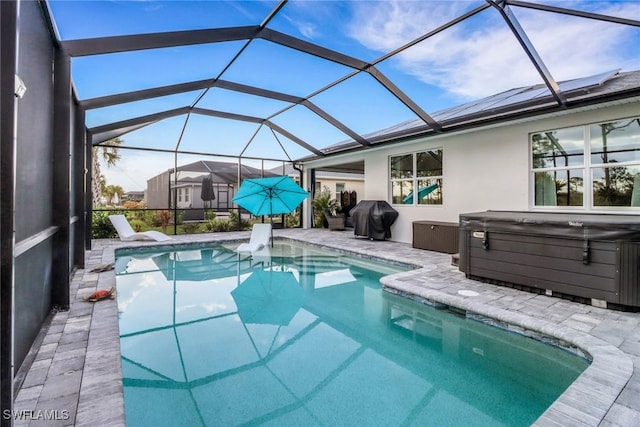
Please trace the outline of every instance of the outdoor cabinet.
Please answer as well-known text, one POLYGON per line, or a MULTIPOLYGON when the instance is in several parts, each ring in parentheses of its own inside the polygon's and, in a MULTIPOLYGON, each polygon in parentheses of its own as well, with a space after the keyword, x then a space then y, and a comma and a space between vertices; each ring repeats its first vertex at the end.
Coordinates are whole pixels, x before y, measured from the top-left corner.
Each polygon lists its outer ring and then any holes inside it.
POLYGON ((631 215, 488 211, 460 215, 460 253, 459 268, 469 278, 491 281, 498 284, 521 285, 563 295, 591 299, 593 303, 604 301, 610 304, 640 308, 640 216, 631 215))
POLYGON ((414 248, 422 249, 440 252, 444 253, 453 254, 458 252, 459 232, 459 228, 457 223, 440 222, 430 221, 413 221, 413 237, 412 242, 414 248))

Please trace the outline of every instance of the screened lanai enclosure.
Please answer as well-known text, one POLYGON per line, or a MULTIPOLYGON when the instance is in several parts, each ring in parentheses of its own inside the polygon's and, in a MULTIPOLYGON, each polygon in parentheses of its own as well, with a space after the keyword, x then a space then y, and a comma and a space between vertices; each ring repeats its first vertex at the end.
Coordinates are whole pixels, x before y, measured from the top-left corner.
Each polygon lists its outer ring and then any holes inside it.
MULTIPOLYGON (((640 86, 640 5, 634 1, 588 1, 584 2, 497 0, 430 1, 195 1, 4 1, 0 1, 0 74, 1 276, 1 408, 12 409, 14 393, 31 361, 28 353, 53 311, 69 309, 69 283, 75 270, 85 265, 85 250, 91 246, 92 202, 92 172, 100 168, 102 184, 124 191, 146 193, 148 203, 158 203, 158 209, 237 209, 230 199, 244 178, 295 171, 295 178, 314 195, 317 170, 363 173, 367 163, 345 159, 345 154, 375 151, 409 141, 454 135, 510 121, 527 121, 539 115, 561 114, 606 103, 613 105, 637 102, 640 86), (115 165, 93 161, 106 150, 118 150, 115 165)), ((393 197, 404 202, 425 181, 441 179, 432 172, 423 177, 394 177, 399 193, 393 197)), ((301 226, 310 227, 312 215, 309 199, 302 204, 301 226)), ((366 185, 358 198, 365 200, 375 184, 366 185)), ((441 199, 439 190, 431 193, 430 203, 441 199)), ((405 170, 413 170, 415 164, 407 159, 405 170)))

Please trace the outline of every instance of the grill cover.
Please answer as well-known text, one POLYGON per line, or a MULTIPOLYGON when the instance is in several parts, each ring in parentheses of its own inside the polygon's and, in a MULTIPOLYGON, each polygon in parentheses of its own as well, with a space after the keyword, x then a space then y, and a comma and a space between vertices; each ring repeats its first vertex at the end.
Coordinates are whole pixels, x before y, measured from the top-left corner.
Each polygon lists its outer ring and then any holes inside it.
POLYGON ((400 214, 385 201, 365 200, 361 200, 350 212, 355 236, 365 236, 371 239, 379 240, 383 240, 391 237, 391 226, 400 214))

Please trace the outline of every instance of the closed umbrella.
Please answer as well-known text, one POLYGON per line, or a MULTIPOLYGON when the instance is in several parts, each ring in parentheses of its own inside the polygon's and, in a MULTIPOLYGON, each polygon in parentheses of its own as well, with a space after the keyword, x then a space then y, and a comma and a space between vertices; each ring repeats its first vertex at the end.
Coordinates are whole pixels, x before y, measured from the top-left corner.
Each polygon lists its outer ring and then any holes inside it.
POLYGON ((204 202, 204 207, 207 208, 207 202, 209 202, 209 207, 211 207, 211 201, 215 199, 215 194, 213 188, 213 184, 211 178, 205 177, 202 181, 201 194, 201 198, 204 202))
POLYGON ((257 216, 265 215, 284 214, 293 212, 308 195, 308 192, 301 187, 288 176, 277 176, 252 179, 245 179, 242 183, 232 201, 257 216))

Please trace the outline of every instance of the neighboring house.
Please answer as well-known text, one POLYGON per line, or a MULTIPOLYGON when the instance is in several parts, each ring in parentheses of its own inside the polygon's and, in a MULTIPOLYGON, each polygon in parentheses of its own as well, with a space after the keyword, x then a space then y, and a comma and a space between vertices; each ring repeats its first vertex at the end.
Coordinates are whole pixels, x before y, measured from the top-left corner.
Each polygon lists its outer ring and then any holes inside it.
MULTIPOLYGON (((151 178, 147 182, 147 207, 153 209, 168 209, 173 207, 174 197, 177 208, 186 209, 202 209, 206 207, 220 211, 224 211, 233 206, 232 199, 238 187, 238 163, 233 163, 200 160, 196 162, 178 167, 177 182, 174 176, 173 168, 151 178), (205 202, 202 197, 203 183, 204 179, 209 179, 212 185, 214 199, 205 202)), ((274 175, 269 171, 265 171, 246 165, 242 165, 240 171, 240 179, 274 175)))
MULTIPOLYGON (((627 73, 613 73, 561 83, 569 100, 576 103, 590 97, 598 97, 600 102, 585 102, 585 106, 544 114, 544 86, 516 89, 434 114, 434 118, 450 123, 456 120, 460 122, 486 116, 488 122, 501 114, 512 114, 507 118, 491 122, 484 126, 440 134, 415 131, 416 136, 373 150, 355 150, 353 140, 330 148, 335 152, 343 148, 351 151, 342 155, 304 160, 305 182, 310 182, 312 169, 319 171, 332 165, 361 163, 364 170, 364 188, 358 199, 386 200, 401 214, 392 227, 392 240, 411 243, 413 221, 420 220, 458 222, 460 214, 489 210, 546 211, 640 214, 640 95, 621 101, 607 102, 606 94, 638 86, 640 71, 627 73), (421 190, 426 193, 413 198, 413 193, 421 190)), ((419 121, 411 121, 366 136, 372 140, 395 134, 407 134, 425 124, 419 121)))
POLYGON ((143 191, 128 191, 124 193, 123 200, 121 201, 127 201, 142 202, 145 198, 145 192, 143 191))

